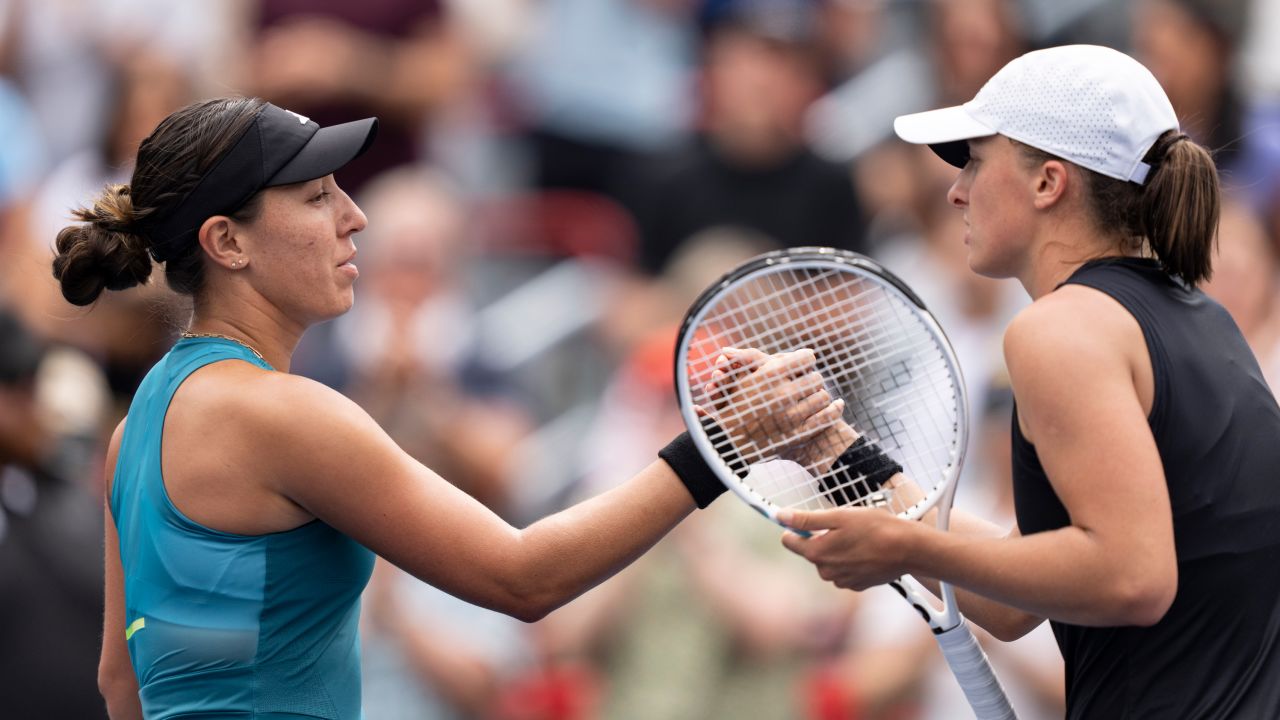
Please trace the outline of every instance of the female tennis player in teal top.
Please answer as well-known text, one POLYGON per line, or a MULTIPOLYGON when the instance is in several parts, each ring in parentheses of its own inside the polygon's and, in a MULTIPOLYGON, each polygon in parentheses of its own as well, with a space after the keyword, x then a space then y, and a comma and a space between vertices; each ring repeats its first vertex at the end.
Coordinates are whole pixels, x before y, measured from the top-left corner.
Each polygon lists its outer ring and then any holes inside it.
MULTIPOLYGON (((684 434, 661 451, 659 460, 618 488, 523 529, 515 529, 401 450, 360 408, 333 390, 288 373, 291 354, 306 327, 345 312, 353 302, 355 235, 367 221, 331 174, 367 148, 377 129, 373 118, 327 128, 257 99, 220 99, 191 105, 170 115, 141 145, 130 186, 111 186, 58 237, 54 271, 69 302, 90 305, 104 289, 121 290, 146 281, 155 260, 163 263, 169 285, 195 299, 191 329, 148 374, 109 446, 106 539, 106 606, 100 684, 113 718, 360 718, 357 603, 377 554, 454 595, 531 622, 630 563, 697 506, 704 506, 723 490, 684 434)), ((771 358, 753 372, 780 376, 778 427, 800 434, 848 432, 829 396, 804 382, 813 354, 801 352, 771 358)))

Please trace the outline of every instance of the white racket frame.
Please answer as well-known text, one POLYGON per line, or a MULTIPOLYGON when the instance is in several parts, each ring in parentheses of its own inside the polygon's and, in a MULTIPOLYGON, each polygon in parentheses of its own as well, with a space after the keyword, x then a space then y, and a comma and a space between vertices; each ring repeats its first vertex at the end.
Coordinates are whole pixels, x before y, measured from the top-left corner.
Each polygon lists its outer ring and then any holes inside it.
MULTIPOLYGON (((750 506, 778 525, 778 507, 744 483, 713 447, 696 413, 685 361, 694 332, 719 299, 743 283, 770 274, 799 269, 821 269, 850 272, 873 281, 915 309, 918 316, 939 341, 947 363, 957 381, 957 441, 947 476, 930 490, 923 499, 897 514, 904 519, 918 520, 934 507, 938 510, 936 526, 946 531, 958 477, 962 468, 968 441, 968 403, 961 368, 945 333, 924 304, 900 279, 867 257, 833 248, 808 247, 777 251, 753 258, 723 277, 696 300, 682 324, 675 356, 675 381, 680 411, 697 449, 723 483, 750 506)), ((908 574, 889 583, 927 622, 978 720, 1016 720, 1016 715, 987 657, 960 613, 951 584, 939 582, 942 608, 935 607, 926 588, 908 574)))

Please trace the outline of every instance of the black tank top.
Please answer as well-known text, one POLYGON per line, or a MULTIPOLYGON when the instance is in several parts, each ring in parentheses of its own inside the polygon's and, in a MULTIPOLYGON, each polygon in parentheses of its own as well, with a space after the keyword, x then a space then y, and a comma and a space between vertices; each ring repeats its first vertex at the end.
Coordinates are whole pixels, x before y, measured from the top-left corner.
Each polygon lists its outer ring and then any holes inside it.
MULTIPOLYGON (((1197 289, 1190 289, 1164 273, 1155 261, 1113 257, 1083 264, 1066 282, 1096 288, 1118 301, 1138 322, 1146 340, 1154 375, 1154 400, 1148 420, 1162 461, 1172 507, 1179 577, 1176 597, 1166 616, 1152 627, 1089 627, 1051 622, 1066 664, 1067 718, 1112 719, 1280 719, 1280 409, 1243 337, 1227 312, 1197 289)), ((1017 520, 1024 535, 1070 525, 1069 515, 1053 491, 1032 444, 1020 433, 1015 406, 1013 421, 1013 475, 1017 520)))

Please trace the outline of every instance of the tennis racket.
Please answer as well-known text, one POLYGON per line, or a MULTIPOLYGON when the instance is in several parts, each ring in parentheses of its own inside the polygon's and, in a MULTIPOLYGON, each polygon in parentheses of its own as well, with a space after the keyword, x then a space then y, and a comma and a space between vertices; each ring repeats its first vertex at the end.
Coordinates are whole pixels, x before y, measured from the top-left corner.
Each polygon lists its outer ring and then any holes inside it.
MULTIPOLYGON (((936 507, 937 526, 945 530, 968 439, 967 398, 959 364, 942 330, 917 296, 899 279, 865 256, 828 248, 796 248, 759 255, 725 275, 694 302, 682 323, 674 361, 679 408, 697 448, 719 478, 741 499, 776 523, 778 510, 873 506, 915 521, 936 507), (899 464, 921 492, 905 493, 873 482, 854 456, 836 458, 852 438, 811 428, 798 433, 795 425, 770 427, 771 418, 780 417, 779 395, 803 396, 812 392, 818 406, 843 398, 842 420, 899 464), (759 362, 730 362, 726 356, 742 357, 726 348, 759 350, 754 357, 803 357, 802 369, 762 383, 759 362)), ((1001 720, 1016 717, 985 655, 960 614, 951 586, 941 583, 942 609, 935 608, 924 587, 908 575, 889 583, 926 619, 978 719, 1001 720)))

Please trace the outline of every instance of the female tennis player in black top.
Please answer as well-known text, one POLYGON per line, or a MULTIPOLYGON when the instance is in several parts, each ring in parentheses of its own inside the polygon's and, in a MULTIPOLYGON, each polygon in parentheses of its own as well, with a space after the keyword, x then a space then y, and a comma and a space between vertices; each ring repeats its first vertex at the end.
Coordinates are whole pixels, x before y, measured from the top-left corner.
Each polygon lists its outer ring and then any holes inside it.
POLYGON ((830 531, 810 539, 788 533, 783 543, 816 564, 821 576, 843 587, 863 589, 906 573, 953 582, 966 615, 1000 638, 1014 639, 1049 618, 1066 661, 1069 718, 1278 718, 1280 712, 1280 410, 1244 340, 1226 311, 1195 287, 1208 276, 1219 211, 1219 181, 1210 154, 1183 135, 1164 91, 1143 66, 1117 50, 1072 45, 1030 53, 1007 64, 968 104, 899 118, 894 127, 906 141, 930 145, 942 158, 963 169, 947 197, 965 215, 969 264, 980 275, 1018 279, 1034 300, 1007 328, 1003 345, 1015 395, 1013 454, 1017 527, 1010 534, 974 518, 953 517, 949 534, 872 509, 797 512, 782 520, 796 528, 830 531))

